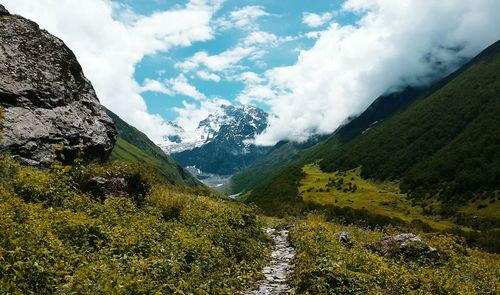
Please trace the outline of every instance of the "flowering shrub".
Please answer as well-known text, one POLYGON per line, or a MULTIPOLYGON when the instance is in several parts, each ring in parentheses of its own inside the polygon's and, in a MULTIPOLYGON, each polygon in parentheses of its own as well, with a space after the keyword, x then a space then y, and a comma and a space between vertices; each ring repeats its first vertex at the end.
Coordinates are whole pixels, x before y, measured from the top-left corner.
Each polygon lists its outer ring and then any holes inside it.
POLYGON ((252 209, 234 202, 181 192, 170 186, 164 185, 140 168, 118 163, 110 166, 95 166, 67 167, 42 171, 20 166, 5 157, 0 157, 0 293, 43 294, 149 294, 153 293, 170 294, 233 294, 235 290, 245 288, 259 278, 265 255, 270 243, 263 233, 252 209), (95 197, 81 184, 93 177, 123 178, 128 181, 135 177, 137 193, 111 195, 106 201, 95 197))
POLYGON ((489 254, 465 248, 462 239, 452 235, 436 234, 419 234, 431 247, 436 248, 440 257, 436 259, 407 259, 403 256, 385 257, 370 251, 368 245, 378 242, 385 236, 398 234, 398 230, 390 227, 384 231, 368 231, 355 226, 346 226, 325 222, 321 216, 312 215, 300 223, 290 233, 291 241, 297 252, 296 263, 296 273, 293 280, 299 294, 498 294, 500 290, 500 257, 495 254, 489 254), (352 244, 349 248, 334 234, 341 231, 350 232, 352 244))

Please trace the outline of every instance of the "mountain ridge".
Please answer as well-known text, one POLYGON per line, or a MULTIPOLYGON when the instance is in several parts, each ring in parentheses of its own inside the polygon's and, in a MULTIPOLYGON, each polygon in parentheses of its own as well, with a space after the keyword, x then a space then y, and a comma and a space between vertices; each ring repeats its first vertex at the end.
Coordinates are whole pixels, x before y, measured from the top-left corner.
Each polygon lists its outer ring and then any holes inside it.
MULTIPOLYGON (((301 152, 297 159, 283 166, 265 182, 254 188, 246 199, 247 202, 256 204, 273 211, 272 206, 279 208, 281 203, 290 203, 301 202, 298 184, 303 177, 302 166, 320 160, 321 168, 326 171, 347 170, 362 166, 362 176, 366 178, 385 179, 401 178, 403 182, 403 190, 411 192, 411 196, 421 195, 425 192, 430 192, 429 188, 417 189, 416 185, 410 182, 415 175, 410 174, 405 178, 398 172, 394 173, 376 174, 381 170, 371 169, 399 161, 410 161, 419 162, 418 158, 410 157, 425 151, 425 147, 420 145, 410 153, 402 152, 402 148, 389 148, 384 145, 395 143, 401 138, 414 131, 411 126, 425 126, 429 130, 435 130, 426 142, 434 144, 442 135, 450 133, 444 118, 452 118, 456 114, 457 120, 467 119, 470 104, 485 110, 480 101, 472 99, 480 95, 488 97, 484 102, 489 101, 490 114, 481 117, 489 118, 490 124, 475 124, 483 127, 482 133, 476 126, 470 136, 479 142, 488 142, 486 150, 494 164, 498 159, 494 146, 499 144, 500 140, 495 141, 494 131, 498 123, 494 123, 498 116, 493 113, 498 107, 498 83, 500 42, 496 42, 451 75, 441 80, 399 112, 359 135, 346 142, 337 133, 314 146, 301 152), (413 123, 404 125, 406 129, 400 126, 402 122, 399 118, 407 117, 416 112, 415 108, 424 105, 417 114, 425 114, 424 109, 433 110, 430 115, 423 116, 428 122, 422 122, 418 115, 413 115, 413 123), (443 101, 442 106, 432 106, 438 101, 443 101), (490 142, 480 140, 482 134, 484 139, 491 138, 490 142), (405 182, 411 185, 405 187, 405 182), (391 131, 399 130, 396 134, 391 131)), ((437 167, 433 166, 431 170, 427 164, 418 169, 420 177, 431 176, 426 180, 435 185, 437 167)), ((479 175, 485 174, 492 185, 500 174, 489 164, 479 175)), ((472 147, 462 152, 483 155, 482 146, 477 144, 471 145, 462 139, 461 147, 472 147)), ((458 199, 469 200, 476 200, 482 193, 459 197, 455 192, 452 199, 448 198, 447 202, 458 199)), ((460 158, 465 156, 454 156, 450 159, 438 155, 438 159, 449 159, 447 167, 455 165, 450 163, 461 163, 460 158)), ((454 151, 461 151, 460 145, 455 144, 454 151)), ((480 163, 487 163, 486 158, 479 158, 480 163)), ((401 169, 402 165, 390 164, 397 169, 401 169)), ((441 174, 445 182, 450 180, 441 174)), ((493 194, 492 201, 499 197, 493 194)), ((457 128, 462 130, 461 124, 457 124, 457 128)), ((358 133, 361 128, 354 128, 358 133)), ((434 163, 439 163, 435 158, 434 163)), ((447 205, 444 209, 451 208, 447 205)))
MULTIPOLYGON (((169 154, 184 167, 190 166, 194 166, 204 172, 222 175, 231 175, 252 163, 260 157, 269 151, 271 147, 265 147, 257 146, 252 143, 256 135, 264 131, 268 124, 267 119, 269 115, 257 107, 251 106, 222 106, 220 111, 210 115, 205 119, 200 122, 196 131, 198 138, 192 141, 189 149, 179 151, 169 154)), ((161 144, 163 149, 168 151, 169 149, 165 143, 161 144)))

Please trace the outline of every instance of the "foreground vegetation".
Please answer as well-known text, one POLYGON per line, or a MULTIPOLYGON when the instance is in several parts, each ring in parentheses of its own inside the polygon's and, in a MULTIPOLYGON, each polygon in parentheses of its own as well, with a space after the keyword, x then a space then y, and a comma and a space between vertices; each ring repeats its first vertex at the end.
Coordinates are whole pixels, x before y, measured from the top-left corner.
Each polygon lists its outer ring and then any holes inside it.
POLYGON ((116 162, 108 166, 91 165, 67 167, 57 164, 45 172, 18 165, 3 155, 0 159, 0 293, 21 294, 150 294, 155 293, 174 294, 232 294, 236 290, 249 286, 259 276, 269 244, 253 211, 249 207, 229 201, 198 195, 196 191, 187 189, 180 191, 164 184, 151 171, 138 166, 116 162), (111 185, 99 186, 95 181, 110 180, 111 185))
MULTIPOLYGON (((387 227, 382 230, 365 230, 355 226, 345 226, 332 222, 326 222, 324 217, 317 215, 309 215, 306 219, 297 223, 290 233, 291 241, 297 252, 296 263, 296 272, 293 278, 293 282, 299 294, 498 294, 500 290, 500 256, 466 248, 463 240, 453 235, 419 233, 424 241, 437 250, 435 257, 427 257, 411 253, 398 254, 388 257, 373 252, 368 246, 380 241, 383 237, 397 235, 401 231, 393 227, 387 227), (336 233, 343 231, 349 233, 349 242, 342 241, 336 233)), ((418 243, 412 246, 418 249, 418 243)))

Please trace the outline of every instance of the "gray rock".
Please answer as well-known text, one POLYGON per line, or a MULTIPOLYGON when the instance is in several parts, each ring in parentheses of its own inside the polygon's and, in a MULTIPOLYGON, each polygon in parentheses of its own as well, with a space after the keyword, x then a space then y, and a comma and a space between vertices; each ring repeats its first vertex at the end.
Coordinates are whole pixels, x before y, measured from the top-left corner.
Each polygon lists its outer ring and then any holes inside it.
POLYGON ((106 200, 112 195, 128 195, 129 187, 127 181, 123 178, 113 178, 93 177, 84 186, 83 190, 91 193, 94 198, 102 201, 106 200))
POLYGON ((54 148, 59 145, 64 144, 62 151, 65 161, 70 162, 76 158, 82 145, 85 159, 103 161, 107 159, 114 146, 116 138, 116 131, 112 120, 103 110, 91 84, 84 76, 81 67, 72 51, 60 40, 39 27, 36 23, 19 16, 11 15, 0 4, 0 106, 3 110, 3 117, 0 121, 3 135, 0 144, 0 149, 8 151, 20 161, 33 165, 46 166, 50 163, 54 148))
POLYGON ((381 241, 368 245, 368 248, 375 253, 388 257, 395 257, 402 256, 408 259, 416 260, 423 257, 426 258, 435 259, 439 258, 439 254, 437 250, 427 244, 418 236, 412 233, 403 233, 405 234, 400 234, 393 237, 384 237, 381 241))
POLYGON ((412 233, 402 233, 404 234, 399 234, 395 236, 394 235, 394 240, 395 240, 402 244, 410 242, 422 242, 421 238, 419 236, 412 233))
POLYGON ((352 242, 350 237, 350 233, 345 231, 343 231, 335 233, 335 237, 337 237, 340 242, 344 245, 350 247, 352 246, 352 242))

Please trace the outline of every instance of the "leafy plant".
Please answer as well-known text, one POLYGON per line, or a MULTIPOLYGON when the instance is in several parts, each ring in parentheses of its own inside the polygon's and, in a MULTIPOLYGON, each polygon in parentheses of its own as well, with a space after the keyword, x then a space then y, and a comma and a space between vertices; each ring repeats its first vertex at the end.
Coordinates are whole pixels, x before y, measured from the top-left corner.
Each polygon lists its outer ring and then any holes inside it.
POLYGON ((290 232, 291 241, 297 252, 296 272, 292 281, 300 294, 491 294, 500 292, 499 276, 500 270, 500 259, 498 255, 488 254, 465 248, 462 240, 452 235, 420 233, 426 243, 437 249, 439 257, 433 260, 426 259, 408 260, 396 257, 391 258, 372 253, 366 245, 379 241, 382 237, 399 233, 399 229, 389 227, 382 231, 365 230, 355 226, 344 226, 334 223, 325 222, 324 217, 317 215, 309 215, 306 219, 300 222, 290 232), (341 231, 349 232, 351 244, 349 248, 334 234, 341 231))
POLYGON ((259 278, 270 243, 262 231, 254 211, 250 207, 230 201, 195 194, 164 184, 154 172, 143 167, 119 162, 104 166, 96 165, 66 166, 57 164, 47 171, 41 171, 15 163, 7 157, 0 156, 0 277, 0 293, 41 294, 116 294, 149 294, 153 293, 178 294, 232 294, 237 290, 248 287, 259 278), (111 195, 105 200, 93 197, 91 190, 86 190, 85 181, 95 177, 124 179, 131 184, 131 190, 125 194, 111 195))

